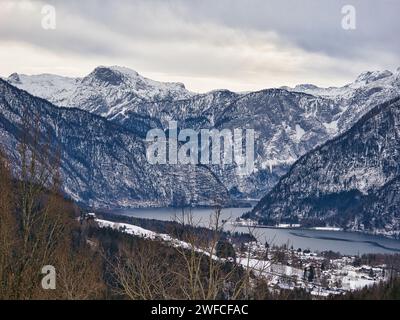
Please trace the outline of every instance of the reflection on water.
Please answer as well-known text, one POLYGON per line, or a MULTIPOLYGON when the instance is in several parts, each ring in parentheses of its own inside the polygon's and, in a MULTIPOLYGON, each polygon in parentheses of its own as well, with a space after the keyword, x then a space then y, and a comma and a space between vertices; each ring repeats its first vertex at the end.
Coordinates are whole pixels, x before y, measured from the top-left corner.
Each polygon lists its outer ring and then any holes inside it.
MULTIPOLYGON (((267 242, 271 245, 281 245, 285 244, 291 247, 305 249, 309 249, 313 251, 319 251, 330 250, 350 255, 369 253, 396 253, 400 252, 400 241, 389 239, 383 237, 351 232, 292 229, 256 228, 255 235, 262 243, 267 242)), ((162 220, 174 220, 176 216, 180 216, 180 211, 173 208, 145 208, 141 209, 123 209, 114 211, 114 213, 135 217, 162 220)), ((191 209, 195 222, 200 225, 207 226, 213 213, 212 209, 202 208, 191 209)), ((226 208, 222 210, 221 219, 232 221, 251 209, 249 208, 226 208)), ((249 231, 247 227, 238 227, 227 224, 225 229, 233 231, 245 232, 249 231)))

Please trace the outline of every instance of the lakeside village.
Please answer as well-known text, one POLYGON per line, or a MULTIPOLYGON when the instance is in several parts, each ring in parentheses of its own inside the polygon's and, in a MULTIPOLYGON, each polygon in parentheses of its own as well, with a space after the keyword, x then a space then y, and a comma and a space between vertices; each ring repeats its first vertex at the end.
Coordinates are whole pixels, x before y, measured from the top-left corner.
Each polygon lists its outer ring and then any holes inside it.
POLYGON ((264 244, 257 242, 252 242, 246 244, 237 251, 239 263, 245 266, 248 265, 253 269, 256 275, 265 277, 269 283, 270 287, 276 290, 283 289, 289 290, 300 289, 304 289, 312 295, 318 297, 327 297, 330 295, 339 295, 384 281, 388 281, 393 274, 393 270, 388 269, 387 264, 371 265, 362 264, 360 258, 356 256, 343 256, 338 253, 330 252, 325 252, 319 253, 308 250, 289 248, 285 246, 278 247, 274 246, 270 247, 268 243, 264 244))
MULTIPOLYGON (((314 296, 321 297, 327 297, 331 295, 339 295, 344 293, 387 281, 398 274, 398 270, 394 270, 384 263, 375 263, 371 265, 366 264, 357 256, 342 255, 331 251, 325 252, 312 252, 308 250, 290 248, 286 245, 281 247, 271 246, 267 243, 252 242, 247 244, 247 248, 244 254, 238 254, 242 261, 247 260, 250 253, 250 260, 256 270, 259 265, 259 270, 264 274, 273 288, 293 290, 297 288, 301 288, 306 290, 314 296), (266 267, 262 264, 263 259, 266 263, 270 262, 266 267)), ((248 219, 238 219, 230 223, 236 226, 247 227, 264 227, 271 228, 292 229, 301 228, 301 224, 277 224, 273 226, 259 226, 256 221, 248 219)), ((343 229, 338 227, 328 227, 317 227, 309 228, 310 230, 333 231, 343 231, 343 229)))
MULTIPOLYGON (((243 242, 239 244, 232 241, 230 244, 232 248, 232 256, 223 258, 215 255, 215 259, 227 260, 241 265, 245 268, 250 268, 255 276, 265 278, 271 290, 287 290, 304 289, 316 298, 325 298, 331 295, 340 295, 350 291, 359 289, 389 280, 398 273, 378 260, 369 265, 358 256, 346 256, 332 252, 312 252, 307 249, 294 248, 284 245, 279 247, 268 243, 263 244, 257 241, 243 242)), ((108 227, 131 235, 149 239, 162 241, 176 247, 189 248, 190 245, 167 234, 163 234, 142 228, 136 225, 98 219, 95 214, 91 213, 87 216, 99 226, 103 228, 108 227)), ((199 253, 207 251, 199 248, 199 253)))

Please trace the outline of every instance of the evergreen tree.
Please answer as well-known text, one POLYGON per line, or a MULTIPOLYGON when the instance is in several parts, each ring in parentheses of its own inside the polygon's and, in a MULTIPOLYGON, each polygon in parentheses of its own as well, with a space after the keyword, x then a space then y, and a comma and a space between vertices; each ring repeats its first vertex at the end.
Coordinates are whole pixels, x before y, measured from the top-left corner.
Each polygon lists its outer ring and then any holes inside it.
POLYGON ((308 276, 308 280, 309 282, 313 282, 315 275, 315 270, 314 266, 311 265, 309 269, 308 276))
POLYGON ((233 246, 230 242, 221 240, 217 242, 216 249, 216 255, 221 258, 231 258, 236 259, 236 256, 235 251, 233 246))

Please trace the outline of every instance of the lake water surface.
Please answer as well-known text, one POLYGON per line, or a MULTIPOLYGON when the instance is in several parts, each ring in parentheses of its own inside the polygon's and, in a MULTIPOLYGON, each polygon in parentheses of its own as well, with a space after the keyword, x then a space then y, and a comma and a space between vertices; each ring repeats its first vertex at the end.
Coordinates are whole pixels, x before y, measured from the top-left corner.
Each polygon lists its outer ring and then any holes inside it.
MULTIPOLYGON (((256 228, 255 235, 259 241, 277 245, 287 244, 295 248, 308 249, 315 251, 321 251, 330 250, 344 254, 351 255, 369 253, 400 253, 400 241, 389 239, 384 237, 352 232, 334 231, 326 231, 298 229, 257 228, 256 228)), ((180 215, 180 211, 173 208, 142 208, 140 209, 124 209, 113 211, 115 213, 134 217, 169 221, 180 215)), ((196 208, 191 210, 195 221, 198 225, 208 226, 213 210, 208 208, 196 208)), ((252 208, 224 208, 222 212, 221 218, 232 221, 252 208)), ((225 229, 233 231, 244 232, 249 230, 245 227, 239 227, 226 224, 225 229)))

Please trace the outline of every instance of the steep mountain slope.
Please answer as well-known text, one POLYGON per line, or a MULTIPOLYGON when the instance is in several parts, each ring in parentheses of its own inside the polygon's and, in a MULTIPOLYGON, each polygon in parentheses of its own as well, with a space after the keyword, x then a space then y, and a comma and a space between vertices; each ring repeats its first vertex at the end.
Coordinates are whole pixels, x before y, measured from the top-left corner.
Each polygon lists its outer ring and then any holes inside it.
POLYGON ((299 85, 294 88, 286 88, 290 91, 307 93, 312 95, 331 99, 343 107, 344 111, 337 124, 340 133, 349 129, 361 116, 377 105, 392 98, 397 97, 400 89, 400 67, 393 73, 387 70, 381 71, 367 71, 360 74, 354 82, 341 87, 321 88, 311 85, 299 85))
POLYGON ((389 232, 400 232, 400 206, 399 197, 396 193, 399 187, 400 167, 400 99, 396 98, 378 106, 361 118, 349 131, 317 148, 299 159, 273 189, 270 193, 263 198, 248 216, 259 219, 263 223, 273 223, 281 221, 298 222, 302 224, 313 223, 335 224, 347 228, 359 230, 389 232))
POLYGON ((86 77, 79 79, 67 79, 55 76, 53 82, 50 75, 26 76, 14 74, 8 78, 9 82, 34 94, 49 100, 58 105, 73 106, 104 116, 134 132, 143 138, 150 128, 167 128, 169 120, 177 120, 180 128, 214 128, 219 129, 250 128, 256 130, 255 161, 255 172, 246 177, 236 175, 235 166, 212 166, 211 170, 226 186, 233 196, 240 198, 259 198, 267 193, 298 158, 322 143, 346 131, 363 115, 381 102, 396 96, 400 89, 400 71, 366 72, 359 76, 356 81, 341 88, 321 88, 311 85, 300 85, 295 88, 271 89, 247 93, 236 93, 225 90, 214 91, 204 94, 195 94, 187 91, 182 85, 160 83, 144 78, 132 70, 119 67, 98 67, 86 77))
POLYGON ((142 77, 132 70, 118 67, 98 67, 89 75, 81 79, 72 79, 47 75, 29 76, 13 74, 7 79, 10 83, 61 106, 71 105, 106 117, 132 131, 143 138, 150 128, 167 128, 169 120, 177 120, 180 128, 214 128, 218 129, 251 128, 257 131, 256 147, 256 171, 249 177, 236 176, 235 166, 212 166, 212 170, 231 192, 232 196, 259 198, 274 185, 296 159, 311 148, 330 137, 332 132, 328 124, 336 121, 341 109, 330 100, 301 93, 291 93, 285 90, 274 89, 246 94, 233 93, 227 90, 218 90, 203 94, 192 94, 177 84, 160 84, 142 77), (138 85, 143 82, 148 85, 138 85))
POLYGON ((207 129, 254 129, 256 133, 255 146, 255 172, 249 176, 237 176, 235 166, 224 166, 216 165, 211 167, 212 170, 234 195, 259 198, 275 184, 279 178, 297 158, 331 136, 326 124, 335 121, 336 117, 340 115, 341 109, 329 99, 325 99, 301 93, 292 93, 285 90, 275 89, 270 89, 247 94, 238 94, 227 91, 217 91, 183 100, 173 101, 162 101, 151 103, 138 104, 136 112, 127 112, 123 116, 112 119, 128 128, 135 128, 137 114, 144 114, 148 112, 148 117, 157 115, 161 125, 165 130, 168 126, 168 121, 172 119, 177 120, 180 128, 207 129))
POLYGON ((66 193, 76 200, 88 204, 98 206, 143 206, 152 205, 165 206, 174 204, 179 199, 193 205, 209 204, 215 198, 227 200, 226 189, 210 171, 205 166, 153 166, 148 163, 146 157, 146 144, 134 132, 113 123, 99 116, 74 108, 59 108, 44 100, 33 96, 10 85, 0 79, 0 142, 14 161, 18 163, 19 155, 16 147, 21 137, 23 112, 27 112, 31 120, 38 118, 40 131, 43 136, 49 136, 54 144, 61 146, 62 153, 61 172, 66 193))

